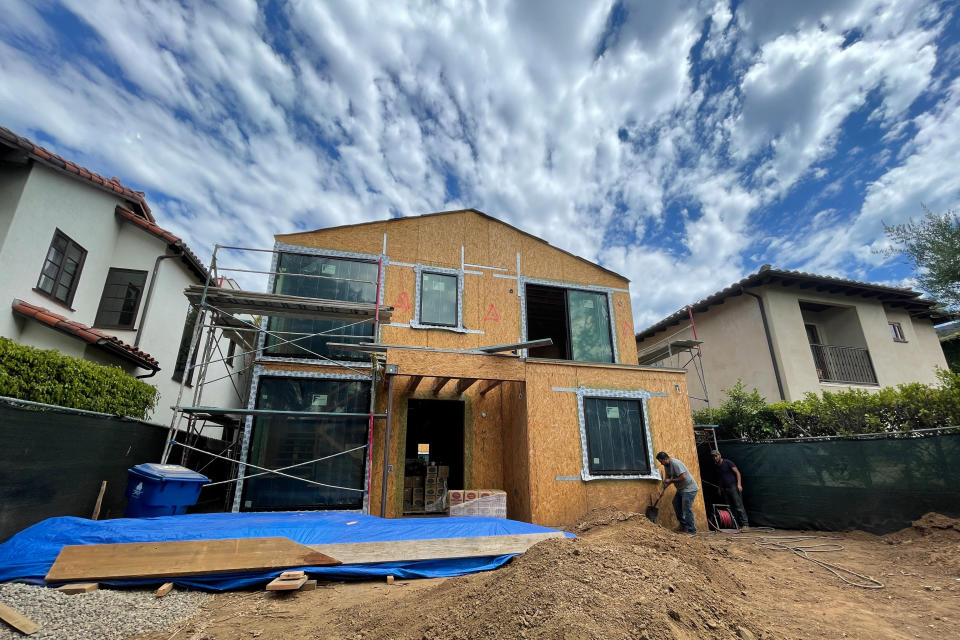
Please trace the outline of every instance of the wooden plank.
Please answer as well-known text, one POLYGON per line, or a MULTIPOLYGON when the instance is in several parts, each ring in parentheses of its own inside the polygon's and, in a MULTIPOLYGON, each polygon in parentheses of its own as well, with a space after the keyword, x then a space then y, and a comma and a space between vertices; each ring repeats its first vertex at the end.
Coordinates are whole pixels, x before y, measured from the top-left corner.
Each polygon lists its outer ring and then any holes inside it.
POLYGON ((404 392, 405 395, 409 395, 413 393, 423 379, 423 376, 414 376, 410 378, 410 381, 406 388, 404 392))
POLYGON ((309 591, 316 590, 318 582, 316 579, 307 579, 304 583, 300 588, 300 591, 309 591))
POLYGON ((439 394, 440 390, 452 379, 449 377, 442 377, 437 379, 432 389, 433 394, 435 395, 439 394))
POLYGON ((476 379, 461 379, 457 382, 456 389, 456 394, 458 395, 462 394, 474 384, 479 380, 476 379))
POLYGON ((74 583, 63 585, 57 588, 58 591, 70 595, 92 592, 99 588, 99 584, 94 582, 88 583, 74 583))
POLYGON ((102 481, 91 517, 92 520, 97 520, 99 517, 103 499, 107 485, 107 481, 102 481))
POLYGON ((501 385, 503 381, 495 380, 486 385, 480 389, 480 395, 484 396, 495 388, 501 385))
POLYGON ((26 635, 32 634, 41 629, 37 624, 14 609, 4 604, 0 603, 0 618, 9 625, 15 629, 26 635))
POLYGON ((160 598, 168 594, 174 587, 174 583, 170 582, 167 582, 157 589, 155 593, 155 598, 160 598))
POLYGON ((183 541, 64 546, 45 579, 49 582, 183 576, 274 569, 303 566, 339 565, 337 560, 283 537, 183 541))
POLYGON ((531 546, 542 540, 565 537, 561 531, 547 533, 418 540, 407 540, 361 543, 346 543, 315 545, 308 545, 312 549, 328 555, 332 554, 339 558, 343 564, 355 564, 487 556, 523 553, 531 546))
POLYGON ((289 571, 283 573, 266 585, 266 591, 280 591, 297 590, 304 586, 308 579, 306 575, 303 571, 289 571))
POLYGON ((551 346, 553 342, 551 338, 545 338, 530 341, 481 347, 477 350, 486 353, 494 353, 541 347, 551 346))

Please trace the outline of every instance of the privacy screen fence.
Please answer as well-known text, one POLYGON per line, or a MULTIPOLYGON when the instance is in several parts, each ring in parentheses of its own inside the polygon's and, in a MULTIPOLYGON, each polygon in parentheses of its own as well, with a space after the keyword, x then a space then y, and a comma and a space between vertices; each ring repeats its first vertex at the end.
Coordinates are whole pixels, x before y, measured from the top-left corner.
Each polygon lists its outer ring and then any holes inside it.
MULTIPOLYGON (((735 462, 742 474, 744 489, 743 496, 751 526, 769 526, 781 529, 845 530, 858 529, 879 534, 901 530, 927 512, 935 511, 951 517, 960 517, 960 428, 950 428, 856 437, 759 442, 721 441, 719 445, 723 456, 735 462)), ((708 443, 698 447, 705 496, 709 501, 717 501, 716 477, 708 443)))

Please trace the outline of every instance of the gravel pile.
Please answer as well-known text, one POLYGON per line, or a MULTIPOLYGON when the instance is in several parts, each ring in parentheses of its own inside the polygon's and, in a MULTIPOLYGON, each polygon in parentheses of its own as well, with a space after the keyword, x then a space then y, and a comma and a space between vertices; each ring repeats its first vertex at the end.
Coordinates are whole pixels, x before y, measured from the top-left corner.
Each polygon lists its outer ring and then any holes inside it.
MULTIPOLYGON (((12 607, 39 625, 41 630, 28 637, 32 640, 58 639, 114 640, 145 631, 167 628, 174 630, 179 622, 193 616, 202 604, 214 597, 209 593, 174 590, 162 598, 155 598, 154 589, 119 590, 103 589, 84 594, 66 595, 52 588, 15 584, 1 584, 0 589, 0 602, 12 607)), ((26 637, 0 621, 0 640, 19 639, 26 637)))

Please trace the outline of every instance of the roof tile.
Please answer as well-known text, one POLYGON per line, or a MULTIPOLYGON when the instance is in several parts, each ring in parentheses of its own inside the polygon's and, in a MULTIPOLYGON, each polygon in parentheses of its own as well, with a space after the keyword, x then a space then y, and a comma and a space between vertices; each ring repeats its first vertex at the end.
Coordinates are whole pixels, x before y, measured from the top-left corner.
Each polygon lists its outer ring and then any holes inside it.
POLYGON ((119 350, 123 354, 127 354, 127 358, 142 368, 159 370, 159 362, 149 354, 135 347, 124 342, 115 336, 110 335, 76 321, 70 320, 43 307, 29 303, 19 299, 13 299, 12 310, 16 313, 35 320, 50 327, 95 345, 106 348, 115 353, 119 350))

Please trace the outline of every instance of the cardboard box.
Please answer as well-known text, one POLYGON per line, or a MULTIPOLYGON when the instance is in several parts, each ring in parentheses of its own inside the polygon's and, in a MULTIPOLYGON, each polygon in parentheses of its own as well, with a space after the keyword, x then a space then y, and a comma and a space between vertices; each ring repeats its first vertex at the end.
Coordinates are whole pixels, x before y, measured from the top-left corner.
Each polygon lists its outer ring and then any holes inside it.
POLYGON ((422 488, 413 488, 412 491, 413 501, 423 501, 425 496, 424 489, 422 488))
POLYGON ((425 497, 428 502, 437 497, 438 491, 436 487, 430 487, 428 486, 425 490, 425 497))
POLYGON ((464 490, 449 490, 447 493, 448 501, 451 507, 456 504, 461 504, 464 500, 464 490))
POLYGON ((437 467, 438 471, 437 474, 439 478, 445 479, 449 477, 449 466, 441 465, 437 467))
POLYGON ((424 507, 424 501, 422 497, 420 498, 414 498, 412 505, 414 510, 422 510, 424 507))
POLYGON ((424 476, 405 476, 404 481, 404 488, 422 488, 424 485, 424 476))
POLYGON ((436 466, 432 465, 427 467, 426 471, 426 475, 428 478, 431 477, 436 477, 438 472, 438 468, 436 466))
POLYGON ((427 476, 425 480, 424 486, 428 487, 436 487, 438 483, 437 477, 433 476, 427 476))
POLYGON ((413 492, 412 488, 404 488, 403 493, 403 499, 404 503, 411 503, 413 498, 411 493, 413 492))

